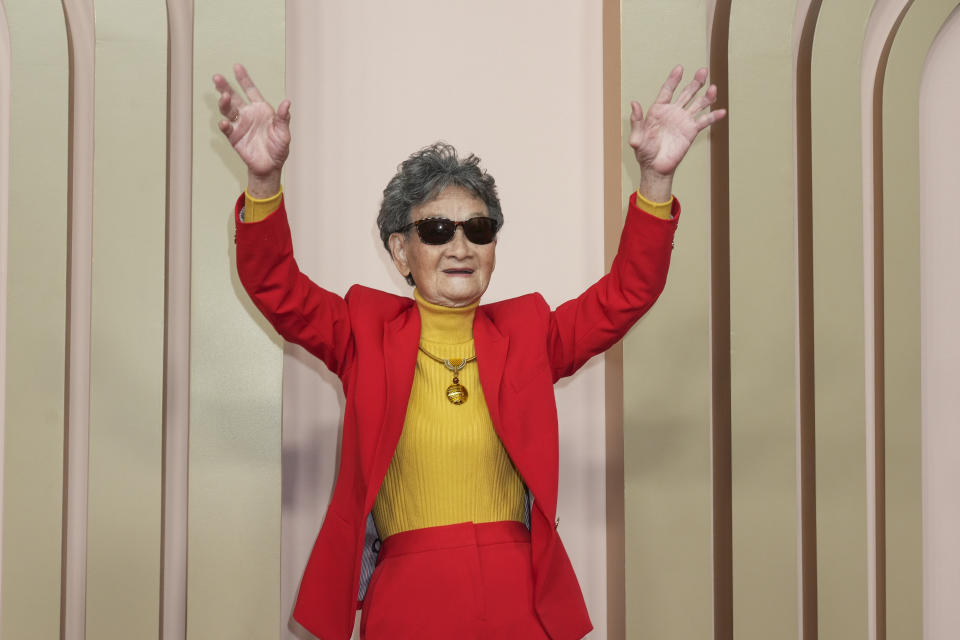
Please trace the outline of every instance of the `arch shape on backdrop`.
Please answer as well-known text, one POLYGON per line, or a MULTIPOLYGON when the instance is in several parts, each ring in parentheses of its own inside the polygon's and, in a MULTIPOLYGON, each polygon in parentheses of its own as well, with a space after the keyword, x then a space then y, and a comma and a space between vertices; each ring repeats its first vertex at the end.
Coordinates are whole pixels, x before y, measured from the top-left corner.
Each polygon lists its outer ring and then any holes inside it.
POLYGON ((960 396, 955 392, 960 385, 960 340, 955 329, 960 323, 960 305, 956 293, 956 274, 960 272, 960 255, 956 250, 960 237, 960 219, 956 214, 956 204, 960 198, 960 187, 956 179, 956 169, 960 164, 960 126, 956 117, 956 105, 960 97, 955 80, 956 60, 960 59, 960 7, 956 7, 945 22, 928 53, 921 80, 919 120, 919 143, 921 250, 921 371, 923 526, 923 627, 926 640, 945 640, 954 636, 960 624, 960 611, 956 606, 960 585, 960 504, 956 499, 956 488, 960 483, 960 437, 956 428, 960 407, 960 396))

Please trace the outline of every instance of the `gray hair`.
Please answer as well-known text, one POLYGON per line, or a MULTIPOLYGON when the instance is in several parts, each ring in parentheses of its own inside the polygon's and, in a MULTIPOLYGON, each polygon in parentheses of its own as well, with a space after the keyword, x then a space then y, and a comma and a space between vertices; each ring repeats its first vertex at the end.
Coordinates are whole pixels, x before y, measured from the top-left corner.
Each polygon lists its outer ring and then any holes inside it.
MULTIPOLYGON (((383 192, 383 198, 377 220, 381 239, 386 249, 390 254, 389 237, 409 224, 412 208, 436 198, 444 188, 450 185, 462 187, 473 194, 487 206, 489 216, 494 219, 502 226, 503 218, 494 178, 479 166, 481 160, 473 154, 461 160, 453 146, 443 142, 438 142, 414 152, 398 166, 397 172, 389 182, 383 192)), ((412 276, 408 274, 406 278, 409 284, 414 285, 412 276)))

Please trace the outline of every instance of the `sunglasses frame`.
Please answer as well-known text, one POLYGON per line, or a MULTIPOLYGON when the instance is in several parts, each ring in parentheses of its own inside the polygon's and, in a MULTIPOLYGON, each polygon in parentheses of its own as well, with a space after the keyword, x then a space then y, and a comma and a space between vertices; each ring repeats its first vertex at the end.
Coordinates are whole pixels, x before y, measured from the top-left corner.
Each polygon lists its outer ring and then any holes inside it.
POLYGON ((480 246, 494 242, 498 233, 502 226, 496 219, 488 216, 475 216, 466 220, 458 221, 454 221, 448 218, 441 216, 433 216, 420 219, 403 226, 398 232, 404 233, 408 232, 411 228, 416 228, 418 236, 423 243, 433 246, 441 246, 452 241, 455 236, 458 227, 462 227, 465 237, 473 244, 480 246), (449 223, 453 225, 453 231, 447 240, 438 243, 429 241, 425 239, 420 228, 422 224, 432 221, 440 221, 449 223), (486 242, 477 242, 473 239, 467 225, 475 220, 489 220, 493 226, 493 232, 490 240, 486 242))

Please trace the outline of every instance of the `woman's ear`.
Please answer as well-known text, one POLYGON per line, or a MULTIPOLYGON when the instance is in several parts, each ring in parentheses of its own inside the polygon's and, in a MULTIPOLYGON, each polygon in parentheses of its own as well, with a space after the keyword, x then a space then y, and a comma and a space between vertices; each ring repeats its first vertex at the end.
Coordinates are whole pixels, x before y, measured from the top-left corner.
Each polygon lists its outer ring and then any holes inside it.
POLYGON ((388 240, 391 255, 394 263, 400 274, 405 278, 410 275, 411 270, 408 263, 406 255, 406 235, 400 232, 391 234, 388 240))

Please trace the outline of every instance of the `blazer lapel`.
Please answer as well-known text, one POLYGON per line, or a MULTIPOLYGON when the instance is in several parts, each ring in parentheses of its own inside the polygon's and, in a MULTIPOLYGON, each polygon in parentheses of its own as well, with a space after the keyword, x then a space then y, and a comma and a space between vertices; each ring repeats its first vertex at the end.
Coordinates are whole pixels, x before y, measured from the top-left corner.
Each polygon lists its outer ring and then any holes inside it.
POLYGON ((414 376, 421 326, 419 313, 414 303, 409 309, 384 325, 383 340, 384 369, 386 376, 386 401, 383 419, 372 463, 372 473, 366 499, 365 512, 370 511, 395 450, 401 434, 414 376))
POLYGON ((508 338, 500 333, 486 313, 482 306, 477 309, 474 320, 474 340, 480 379, 488 408, 495 430, 509 451, 509 443, 503 428, 500 409, 500 394, 501 384, 509 342, 508 338))

